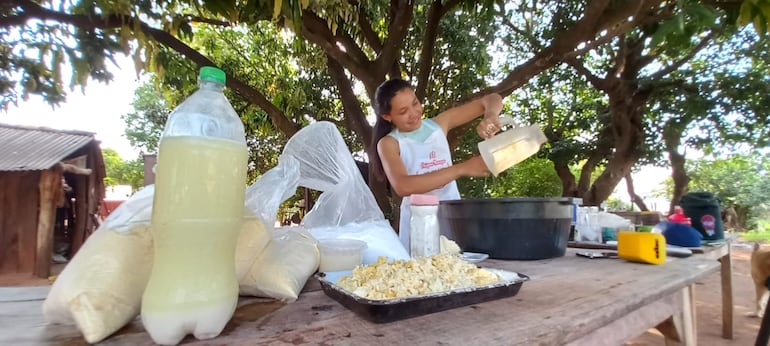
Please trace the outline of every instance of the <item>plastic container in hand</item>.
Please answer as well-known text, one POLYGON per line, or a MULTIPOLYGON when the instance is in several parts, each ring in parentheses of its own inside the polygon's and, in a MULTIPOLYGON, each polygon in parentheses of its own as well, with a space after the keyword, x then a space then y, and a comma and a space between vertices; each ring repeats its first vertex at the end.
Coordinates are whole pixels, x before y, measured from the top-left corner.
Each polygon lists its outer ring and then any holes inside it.
POLYGON ((152 230, 154 241, 154 261, 148 284, 142 298, 141 316, 144 327, 157 344, 177 344, 189 333, 200 339, 217 337, 234 313, 238 297, 238 284, 235 273, 234 252, 239 230, 242 224, 248 154, 242 123, 223 93, 225 82, 225 72, 213 67, 202 67, 199 77, 199 88, 171 113, 160 141, 152 218, 152 230))
MULTIPOLYGON (((491 173, 495 176, 538 152, 542 144, 548 140, 537 124, 523 127, 515 127, 500 133, 493 137, 478 143, 478 147, 480 155, 491 173)), ((500 121, 502 125, 516 125, 511 117, 501 117, 500 121)))

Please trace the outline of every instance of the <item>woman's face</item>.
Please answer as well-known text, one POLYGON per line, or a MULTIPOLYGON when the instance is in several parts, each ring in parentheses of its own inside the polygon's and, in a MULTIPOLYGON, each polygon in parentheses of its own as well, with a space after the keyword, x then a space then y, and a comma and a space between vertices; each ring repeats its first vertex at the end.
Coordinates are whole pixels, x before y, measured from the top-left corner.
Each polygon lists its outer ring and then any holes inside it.
POLYGON ((396 95, 390 100, 391 109, 389 113, 382 115, 384 119, 392 123, 399 131, 406 132, 414 131, 420 127, 423 110, 421 103, 418 100, 413 90, 409 88, 405 88, 396 93, 396 95))

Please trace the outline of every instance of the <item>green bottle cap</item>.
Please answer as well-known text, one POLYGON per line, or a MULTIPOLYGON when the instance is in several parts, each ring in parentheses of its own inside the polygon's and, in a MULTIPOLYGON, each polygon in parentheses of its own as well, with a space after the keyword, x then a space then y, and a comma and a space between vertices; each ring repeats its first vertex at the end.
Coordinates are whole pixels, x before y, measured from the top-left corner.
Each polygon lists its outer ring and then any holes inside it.
POLYGON ((226 76, 224 72, 220 69, 216 67, 210 66, 205 66, 200 69, 199 75, 199 79, 202 80, 213 81, 218 82, 225 85, 226 80, 226 76))

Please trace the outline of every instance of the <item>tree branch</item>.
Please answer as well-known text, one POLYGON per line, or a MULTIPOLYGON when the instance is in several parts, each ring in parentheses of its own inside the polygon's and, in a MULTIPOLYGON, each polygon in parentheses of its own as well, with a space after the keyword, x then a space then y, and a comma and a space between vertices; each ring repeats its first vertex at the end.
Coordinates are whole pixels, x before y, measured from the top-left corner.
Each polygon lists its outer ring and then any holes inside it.
POLYGON ((539 50, 544 48, 542 44, 533 36, 529 34, 530 33, 522 29, 521 29, 511 22, 508 18, 501 14, 502 24, 509 28, 512 31, 520 36, 524 37, 534 49, 532 50, 539 50))
MULTIPOLYGON (((567 54, 567 56, 581 56, 596 48, 629 31, 633 28, 637 26, 659 21, 661 19, 671 15, 674 6, 667 6, 661 10, 657 10, 654 3, 649 2, 640 6, 638 12, 630 17, 634 19, 631 21, 624 20, 611 26, 605 34, 588 42, 585 43, 583 47, 567 54), (643 13, 641 9, 650 9, 643 13)), ((617 14, 612 17, 621 18, 622 14, 617 14)), ((625 15, 627 12, 623 12, 625 15)), ((660 1, 655 2, 659 3, 660 1)))
POLYGON ((374 30, 369 20, 365 15, 364 7, 358 6, 358 2, 354 0, 350 0, 349 3, 356 5, 359 9, 358 14, 358 26, 361 31, 363 37, 366 42, 372 49, 376 54, 380 53, 382 49, 382 43, 378 35, 374 30))
POLYGON ((329 29, 325 20, 319 17, 315 13, 308 11, 303 11, 302 18, 302 26, 301 30, 303 36, 320 47, 324 52, 338 61, 360 79, 364 79, 371 73, 370 63, 368 58, 348 35, 336 35, 329 29), (339 47, 337 43, 341 43, 345 47, 345 51, 339 47))
POLYGON ((656 80, 661 78, 671 73, 681 67, 685 63, 691 60, 696 54, 707 46, 711 41, 716 34, 716 31, 712 30, 705 36, 701 40, 689 53, 677 61, 667 66, 651 75, 649 79, 656 80))
POLYGON ((589 70, 584 65, 579 59, 573 58, 571 59, 567 59, 565 62, 576 70, 580 74, 586 78, 592 85, 598 89, 606 91, 611 87, 608 81, 595 75, 589 70))
POLYGON ((406 36, 408 32, 409 25, 412 21, 414 0, 395 0, 391 2, 390 19, 387 38, 383 45, 383 49, 375 60, 375 75, 382 75, 388 70, 392 69, 398 58, 406 36))
POLYGON ((418 63, 417 80, 417 84, 415 92, 418 99, 423 101, 426 95, 429 83, 429 79, 432 72, 433 60, 435 53, 435 43, 438 36, 438 30, 441 19, 452 9, 459 5, 460 0, 449 0, 443 5, 440 0, 433 0, 428 11, 426 29, 421 45, 422 49, 418 63))
POLYGON ((617 79, 616 75, 617 76, 621 75, 625 70, 629 52, 634 50, 629 49, 626 35, 623 34, 618 37, 618 48, 615 54, 616 54, 613 60, 614 64, 609 70, 607 74, 607 79, 617 79))
MULTIPOLYGON (((4 18, 11 22, 27 23, 26 21, 33 18, 41 20, 51 20, 76 26, 80 28, 93 29, 116 29, 125 26, 134 28, 136 24, 144 34, 191 60, 199 66, 211 65, 216 66, 212 61, 172 35, 162 30, 156 29, 137 19, 130 17, 118 15, 112 15, 101 17, 94 17, 86 15, 67 14, 46 9, 31 1, 20 1, 17 5, 24 10, 18 15, 4 18)), ((228 73, 226 85, 246 100, 257 105, 268 113, 274 126, 288 137, 294 134, 298 130, 294 124, 286 118, 281 110, 276 107, 261 93, 228 73)))
MULTIPOLYGON (((583 17, 574 24, 572 28, 564 31, 554 38, 550 44, 526 62, 518 66, 504 79, 496 85, 481 91, 477 94, 484 94, 495 92, 505 96, 522 86, 530 79, 541 72, 567 59, 579 44, 591 45, 595 39, 596 34, 604 29, 614 33, 615 28, 621 26, 640 11, 660 3, 663 0, 632 1, 618 2, 617 8, 610 9, 611 0, 592 0, 586 7, 583 17)), ((603 37, 604 41, 610 38, 603 37)))
POLYGON ((625 176, 626 183, 627 187, 627 191, 632 203, 637 205, 641 211, 647 211, 650 209, 646 205, 643 199, 635 192, 635 188, 631 172, 629 171, 625 176))
POLYGON ((210 18, 206 18, 198 16, 186 15, 184 15, 184 17, 188 22, 205 23, 213 26, 230 27, 232 23, 225 21, 210 18))
POLYGON ((441 0, 434 0, 430 5, 427 14, 427 21, 425 33, 423 37, 421 46, 422 48, 418 63, 418 70, 416 88, 415 92, 418 100, 424 100, 429 82, 429 77, 431 73, 432 61, 435 50, 435 42, 438 35, 438 27, 442 13, 442 7, 441 0))
POLYGON ((366 120, 366 116, 354 91, 350 79, 346 76, 344 67, 327 54, 327 65, 330 74, 337 87, 341 97, 344 114, 344 120, 348 128, 354 131, 361 141, 365 149, 372 142, 372 134, 371 127, 366 120))
POLYGON ((604 160, 611 154, 614 147, 614 140, 611 126, 607 125, 602 128, 599 132, 595 148, 592 150, 590 155, 584 164, 580 174, 577 189, 580 196, 585 196, 589 189, 591 182, 591 176, 596 167, 603 160, 604 160))

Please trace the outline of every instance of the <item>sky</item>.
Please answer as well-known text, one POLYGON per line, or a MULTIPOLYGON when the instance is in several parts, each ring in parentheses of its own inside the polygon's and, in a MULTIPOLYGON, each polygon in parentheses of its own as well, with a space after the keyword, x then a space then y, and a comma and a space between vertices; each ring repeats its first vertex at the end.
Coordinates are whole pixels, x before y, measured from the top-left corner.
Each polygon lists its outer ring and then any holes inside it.
MULTIPOLYGON (((41 126, 56 129, 89 131, 95 133, 95 137, 101 142, 101 147, 115 149, 123 160, 132 160, 138 157, 139 151, 131 146, 124 134, 125 124, 120 116, 133 111, 132 103, 135 89, 139 84, 132 61, 128 58, 121 56, 117 56, 118 68, 113 65, 107 67, 114 75, 113 81, 107 85, 90 79, 84 93, 77 86, 75 90, 69 91, 65 102, 54 109, 43 101, 41 97, 32 96, 26 101, 20 100, 17 106, 11 105, 6 113, 0 110, 0 123, 33 126, 41 126)), ((65 83, 69 82, 69 77, 65 76, 65 83)))

